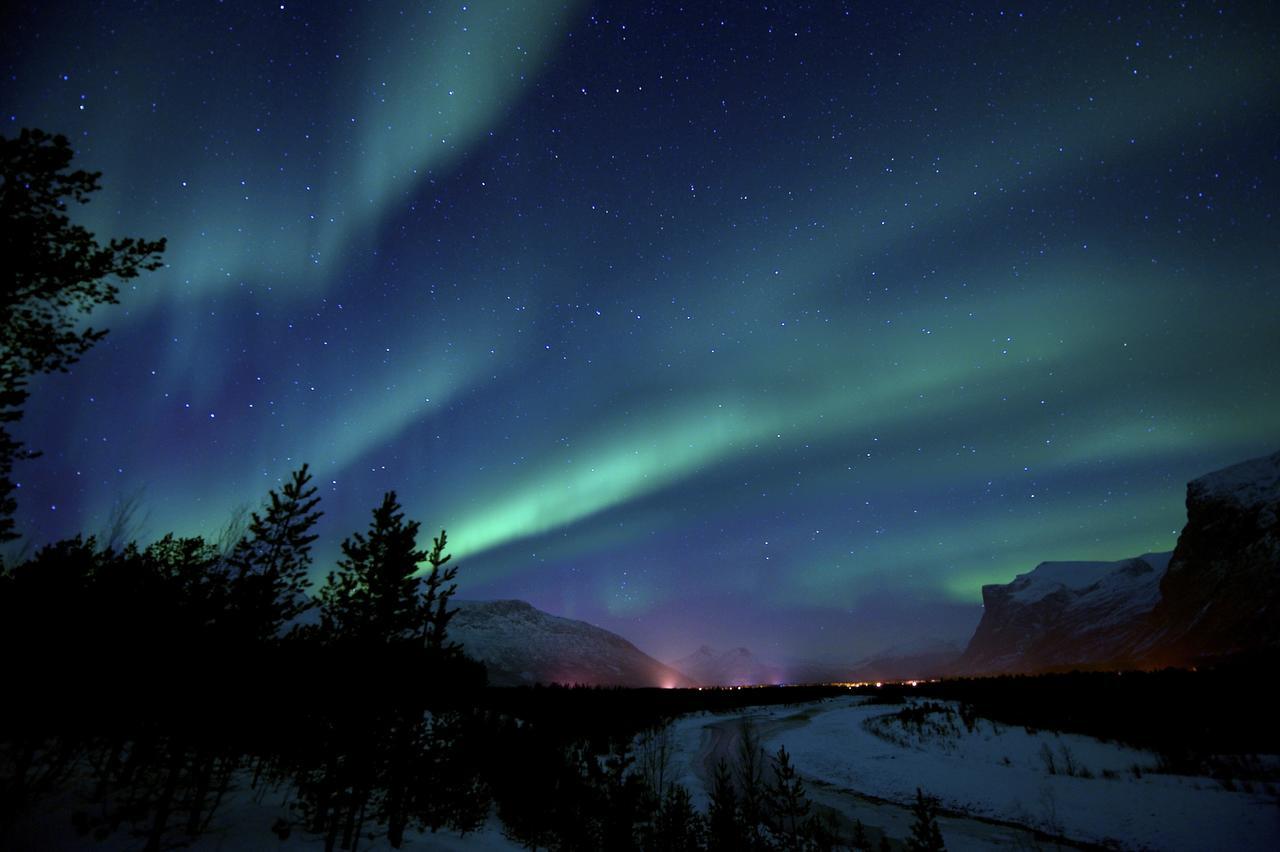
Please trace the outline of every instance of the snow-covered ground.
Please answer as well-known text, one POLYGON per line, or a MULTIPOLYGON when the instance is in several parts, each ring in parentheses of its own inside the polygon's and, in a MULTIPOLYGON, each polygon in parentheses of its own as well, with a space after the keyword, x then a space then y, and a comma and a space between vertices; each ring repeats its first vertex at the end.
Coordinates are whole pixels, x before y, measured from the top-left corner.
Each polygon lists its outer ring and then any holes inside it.
POLYGON ((902 840, 909 830, 910 816, 905 806, 914 800, 917 787, 938 798, 948 816, 939 822, 951 850, 1037 842, 1035 835, 1015 830, 1018 825, 1049 836, 1119 848, 1175 850, 1280 848, 1280 798, 1259 784, 1252 792, 1230 791, 1211 778, 1155 774, 1156 755, 1084 736, 1028 731, 979 720, 970 732, 957 714, 931 714, 922 731, 878 717, 897 712, 903 707, 866 704, 862 698, 852 697, 799 706, 763 708, 732 716, 695 715, 676 720, 671 729, 673 775, 693 791, 697 802, 705 808, 707 769, 718 753, 733 754, 732 733, 741 715, 752 719, 768 754, 784 744, 809 787, 812 799, 902 840))
MULTIPOLYGON (((733 758, 741 719, 750 718, 768 754, 784 744, 807 785, 810 798, 827 813, 839 815, 846 834, 854 819, 861 820, 874 843, 881 833, 900 841, 909 835, 916 787, 939 799, 943 813, 938 821, 949 849, 959 852, 970 849, 1052 847, 1054 838, 1121 849, 1208 850, 1280 849, 1280 799, 1276 788, 1255 782, 1251 791, 1238 781, 1232 791, 1210 778, 1155 774, 1156 755, 1087 737, 997 725, 979 719, 970 731, 957 714, 929 714, 921 729, 885 718, 903 706, 866 704, 864 698, 852 696, 815 703, 750 709, 728 715, 696 714, 676 719, 666 733, 668 763, 665 777, 690 789, 696 807, 706 812, 710 771, 720 757, 733 758)), ((277 817, 288 815, 287 791, 253 793, 242 785, 219 810, 212 831, 187 848, 200 852, 220 850, 315 850, 323 847, 320 839, 297 831, 282 842, 270 830, 277 817)), ((111 852, 140 849, 143 843, 122 830, 100 844, 75 835, 68 818, 70 804, 53 800, 42 803, 39 814, 31 814, 21 835, 6 838, 9 848, 53 850, 90 848, 111 852)), ((404 848, 438 850, 506 850, 520 848, 505 838, 495 816, 482 831, 466 836, 410 833, 404 848)), ((360 843, 369 852, 388 848, 384 837, 360 843)))
MULTIPOLYGON (((323 838, 295 830, 282 840, 271 829, 278 818, 290 816, 288 789, 282 787, 273 792, 247 789, 248 777, 242 777, 240 788, 232 792, 219 808, 207 833, 181 848, 190 852, 314 852, 324 848, 323 838)), ((0 850, 54 852, 89 850, 93 852, 136 852, 145 846, 145 837, 135 836, 125 827, 100 841, 78 835, 71 825, 70 812, 77 808, 64 797, 42 800, 37 813, 32 814, 9 834, 0 838, 0 850)), ((443 852, 509 852, 523 847, 505 838, 497 816, 493 816, 480 831, 461 836, 444 830, 436 833, 408 830, 401 850, 439 850, 443 852)), ((382 831, 375 830, 358 842, 358 852, 386 852, 391 849, 382 831)))

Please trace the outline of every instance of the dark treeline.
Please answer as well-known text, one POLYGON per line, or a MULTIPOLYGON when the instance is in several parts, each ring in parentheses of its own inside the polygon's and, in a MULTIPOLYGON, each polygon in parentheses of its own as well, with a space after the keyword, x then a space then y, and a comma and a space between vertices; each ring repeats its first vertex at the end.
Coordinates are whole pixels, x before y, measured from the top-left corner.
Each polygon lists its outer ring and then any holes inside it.
MULTIPOLYGON (((0 636, 5 654, 0 685, 0 848, 48 848, 58 838, 41 834, 33 814, 66 812, 85 844, 128 832, 146 850, 177 848, 212 830, 229 801, 285 793, 288 803, 272 830, 282 838, 301 832, 329 849, 355 850, 372 835, 399 849, 409 830, 470 832, 497 813, 508 836, 526 846, 565 849, 710 849, 831 848, 837 840, 811 809, 785 750, 768 758, 748 734, 733 766, 720 766, 708 814, 695 813, 689 792, 668 778, 665 721, 682 712, 822 697, 823 690, 674 693, 573 690, 487 690, 484 670, 447 638, 456 577, 443 531, 419 550, 417 522, 405 519, 393 493, 386 494, 366 528, 342 542, 342 558, 315 589, 311 551, 319 503, 304 466, 240 528, 233 522, 217 541, 170 535, 144 547, 130 542, 128 510, 112 519, 102 537, 78 537, 46 546, 15 564, 0 560, 0 636)), ((18 539, 15 471, 39 454, 16 437, 34 376, 69 369, 107 333, 87 324, 96 307, 117 303, 121 283, 161 268, 166 241, 129 237, 100 241, 69 214, 99 191, 101 174, 73 168, 69 139, 29 128, 0 141, 0 241, 6 263, 0 294, 0 543, 18 539)))
POLYGON ((281 821, 278 831, 304 830, 324 838, 325 848, 351 848, 361 831, 378 824, 396 846, 408 827, 472 829, 488 815, 477 760, 468 755, 481 712, 472 697, 484 684, 484 670, 446 640, 456 569, 448 564, 443 532, 428 551, 417 550, 418 523, 405 520, 392 492, 386 495, 367 528, 342 543, 343 556, 317 593, 310 596, 311 547, 318 502, 305 466, 251 518, 247 531, 230 546, 168 535, 147 547, 99 548, 94 538, 63 541, 0 573, 0 634, 7 652, 0 772, 0 819, 12 824, 43 795, 67 789, 86 791, 87 805, 73 817, 85 834, 100 837, 125 829, 145 838, 145 849, 159 849, 207 830, 216 810, 236 784, 291 785, 296 792, 292 820, 281 821), (319 618, 300 618, 314 608, 319 618))
POLYGON ((1280 669, 1280 660, 1272 653, 1237 656, 1192 669, 1168 669, 1156 671, 1101 672, 1097 671, 955 679, 915 685, 887 685, 875 691, 884 702, 907 696, 924 696, 960 702, 962 715, 970 719, 978 717, 1027 728, 1079 733, 1150 750, 1160 755, 1165 769, 1176 772, 1211 771, 1217 758, 1226 755, 1272 754, 1280 751, 1280 735, 1270 697, 1280 669))
POLYGON ((559 849, 828 849, 841 843, 833 827, 813 812, 786 751, 767 756, 748 730, 733 762, 719 767, 708 813, 695 811, 690 792, 671 779, 666 725, 679 714, 702 710, 726 712, 753 705, 810 701, 848 692, 834 687, 697 690, 550 688, 486 689, 484 667, 465 656, 447 636, 457 572, 442 532, 419 550, 419 523, 405 519, 393 493, 386 494, 364 530, 345 539, 337 566, 313 589, 312 531, 321 511, 306 467, 301 468, 239 530, 217 542, 168 535, 147 546, 106 544, 82 536, 47 546, 17 565, 0 565, 0 637, 7 651, 0 724, 0 837, 24 838, 22 821, 56 798, 87 845, 125 831, 147 850, 173 849, 217 828, 230 800, 283 794, 290 803, 272 829, 282 838, 300 832, 328 849, 354 850, 373 836, 399 848, 410 830, 471 832, 496 814, 509 837, 526 846, 559 849))

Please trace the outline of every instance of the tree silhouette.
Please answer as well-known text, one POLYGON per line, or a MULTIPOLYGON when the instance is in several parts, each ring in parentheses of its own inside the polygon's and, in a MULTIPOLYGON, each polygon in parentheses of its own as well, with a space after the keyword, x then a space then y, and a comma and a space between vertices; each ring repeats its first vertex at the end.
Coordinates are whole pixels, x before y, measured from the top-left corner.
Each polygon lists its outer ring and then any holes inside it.
POLYGON ((945 845, 936 818, 938 802, 934 797, 924 795, 921 789, 917 788, 916 803, 912 806, 913 822, 907 848, 913 852, 945 852, 945 845))
POLYGON ((658 812, 655 829, 654 847, 672 852, 692 852, 703 848, 704 830, 704 821, 694 808, 689 791, 681 785, 673 784, 668 787, 658 812))
POLYGON ((432 550, 427 553, 427 560, 431 567, 424 584, 423 609, 427 624, 426 647, 433 651, 449 653, 458 651, 459 647, 456 643, 446 643, 447 625, 457 611, 449 608, 449 603, 457 588, 455 581, 458 569, 456 565, 445 566, 452 556, 443 552, 447 542, 446 532, 442 529, 440 535, 434 538, 432 550))
POLYGON ((788 848, 798 848, 806 829, 806 819, 809 815, 810 805, 805 793, 803 782, 792 764, 785 747, 781 747, 772 759, 774 780, 767 787, 767 809, 771 826, 776 836, 780 837, 788 848))
POLYGON ((740 819, 740 811, 733 779, 728 765, 722 757, 715 767, 707 821, 708 825, 707 839, 710 852, 732 852, 741 848, 744 841, 744 834, 740 819))
POLYGON ((382 503, 375 509, 367 534, 356 532, 341 544, 343 555, 336 572, 330 572, 320 593, 322 627, 328 636, 358 643, 385 643, 425 636, 427 628, 417 574, 418 566, 429 554, 417 548, 416 539, 420 525, 417 521, 406 521, 394 491, 385 493, 382 503))
POLYGON ((66 212, 70 203, 87 203, 91 194, 99 190, 101 173, 69 169, 73 153, 67 138, 25 128, 16 139, 0 137, 0 253, 7 273, 0 291, 0 541, 16 538, 12 516, 16 507, 12 474, 15 460, 31 457, 9 431, 9 425, 21 419, 28 394, 27 383, 32 375, 65 370, 107 333, 81 324, 84 316, 100 305, 118 303, 118 280, 136 278, 141 271, 159 269, 166 240, 112 239, 104 246, 84 227, 73 224, 66 212))
POLYGON ((766 844, 761 831, 766 812, 766 790, 765 779, 766 755, 760 743, 759 734, 750 718, 745 716, 739 721, 736 777, 739 794, 739 810, 745 831, 746 847, 759 848, 766 844))
POLYGON ((247 533, 231 553, 231 611, 238 620, 239 639, 260 643, 275 640, 281 629, 312 606, 306 594, 311 584, 308 574, 311 563, 310 548, 317 536, 310 531, 323 513, 314 510, 319 503, 307 464, 294 471, 280 494, 271 488, 263 515, 252 511, 247 533))
POLYGON ((855 850, 866 850, 871 847, 867 838, 865 828, 860 819, 855 819, 851 841, 851 847, 855 850))

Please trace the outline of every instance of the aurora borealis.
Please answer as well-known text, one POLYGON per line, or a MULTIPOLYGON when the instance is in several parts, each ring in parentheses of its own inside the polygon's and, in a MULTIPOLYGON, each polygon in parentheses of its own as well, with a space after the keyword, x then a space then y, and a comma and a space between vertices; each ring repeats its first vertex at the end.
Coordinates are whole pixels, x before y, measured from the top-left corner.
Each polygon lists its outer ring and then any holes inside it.
POLYGON ((616 630, 665 660, 706 644, 744 644, 766 658, 849 657, 920 637, 966 638, 978 616, 979 590, 1051 559, 1115 559, 1174 547, 1188 478, 1280 447, 1280 31, 1271 4, 660 4, 472 3, 310 3, 18 4, 4 13, 4 134, 35 126, 72 137, 78 166, 103 171, 104 191, 81 212, 98 236, 168 237, 167 268, 141 278, 93 322, 113 332, 69 373, 37 381, 20 434, 45 455, 20 467, 19 525, 35 543, 102 527, 113 503, 142 489, 147 532, 210 533, 305 461, 323 485, 322 553, 331 555, 389 488, 427 529, 447 527, 467 597, 514 597, 616 630))

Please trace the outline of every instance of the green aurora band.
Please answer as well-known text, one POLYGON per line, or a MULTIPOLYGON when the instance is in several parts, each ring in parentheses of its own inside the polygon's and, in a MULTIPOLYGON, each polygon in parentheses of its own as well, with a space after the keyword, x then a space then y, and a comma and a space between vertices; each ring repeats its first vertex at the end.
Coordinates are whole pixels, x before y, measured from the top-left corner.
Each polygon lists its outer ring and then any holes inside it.
MULTIPOLYGON (((1014 26, 994 13, 978 27, 937 10, 876 20, 877 39, 834 17, 810 28, 790 18, 779 46, 748 25, 712 36, 674 13, 600 15, 579 4, 475 2, 412 8, 159 11, 146 15, 74 17, 55 27, 59 8, 36 13, 14 32, 56 34, 15 47, 6 95, 11 128, 34 125, 72 134, 84 165, 104 171, 105 191, 83 213, 96 231, 169 236, 168 269, 135 283, 100 321, 114 333, 72 373, 39 380, 24 429, 45 455, 24 483, 22 518, 36 539, 100 528, 121 496, 145 487, 149 532, 211 533, 306 460, 324 486, 326 558, 387 488, 399 491, 409 515, 448 530, 473 594, 519 596, 631 632, 663 650, 708 607, 740 607, 742 623, 769 612, 854 612, 885 595, 923 606, 963 604, 970 624, 982 584, 1005 581, 1047 559, 1115 559, 1174 546, 1187 478, 1275 447, 1280 411, 1274 368, 1280 331, 1273 149, 1280 96, 1274 33, 1242 13, 1114 27, 1043 10, 1014 26), (741 56, 773 57, 759 69, 741 56)), ((718 633, 738 642, 743 625, 725 615, 718 633)))

